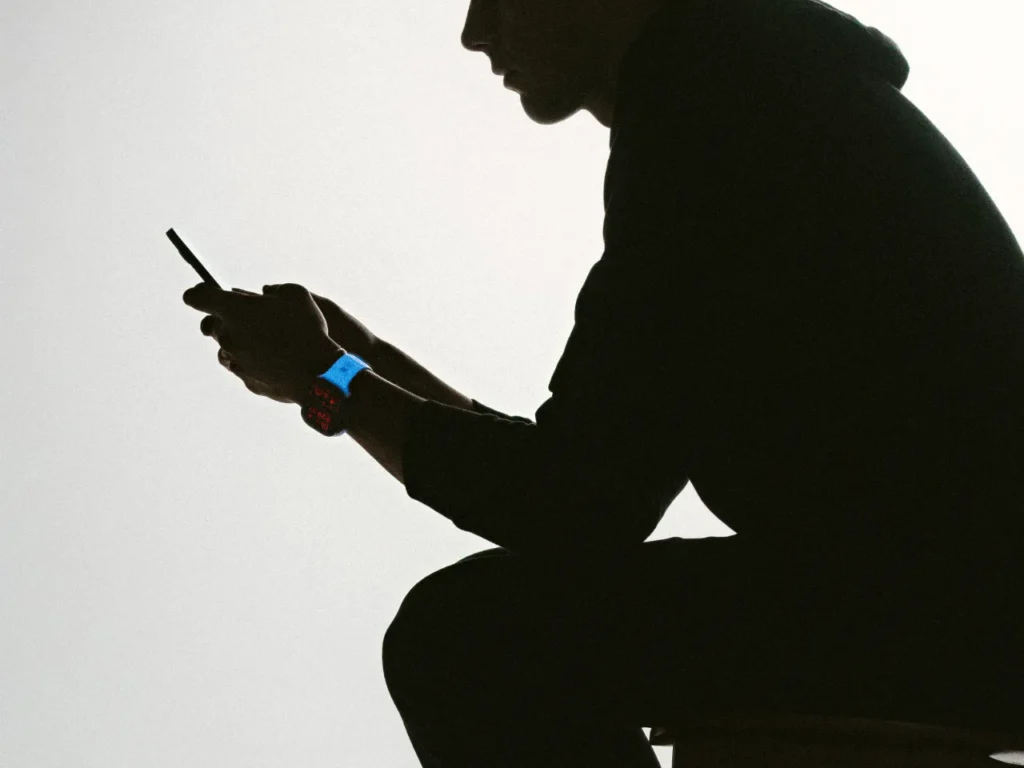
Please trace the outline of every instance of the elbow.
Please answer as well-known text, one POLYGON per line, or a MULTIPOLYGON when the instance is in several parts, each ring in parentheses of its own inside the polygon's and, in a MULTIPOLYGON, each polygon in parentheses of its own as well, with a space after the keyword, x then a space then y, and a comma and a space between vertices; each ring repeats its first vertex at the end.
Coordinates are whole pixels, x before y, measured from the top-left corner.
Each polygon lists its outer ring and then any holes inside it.
MULTIPOLYGON (((565 550, 579 550, 609 552, 635 547, 643 543, 650 537, 663 517, 667 507, 643 502, 616 502, 606 499, 600 503, 582 504, 574 508, 574 512, 565 516, 561 529, 553 539, 561 542, 565 550)), ((553 516, 558 512, 552 510, 553 516)))

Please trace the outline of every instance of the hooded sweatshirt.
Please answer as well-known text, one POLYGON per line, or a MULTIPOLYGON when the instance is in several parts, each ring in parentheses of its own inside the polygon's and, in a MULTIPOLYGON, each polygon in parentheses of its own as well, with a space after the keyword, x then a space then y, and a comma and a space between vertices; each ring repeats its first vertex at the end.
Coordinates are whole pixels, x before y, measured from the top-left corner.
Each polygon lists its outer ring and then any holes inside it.
POLYGON ((473 412, 426 400, 413 417, 403 455, 406 492, 465 530, 519 554, 610 553, 645 541, 689 481, 703 501, 763 562, 816 563, 817 573, 890 573, 931 562, 948 573, 1010 572, 1022 535, 1023 486, 1018 482, 1024 447, 1024 253, 981 183, 939 130, 901 92, 910 68, 898 46, 884 34, 817 0, 670 0, 645 23, 621 62, 604 189, 604 252, 588 273, 576 300, 573 328, 534 418, 508 415, 475 401, 473 412))

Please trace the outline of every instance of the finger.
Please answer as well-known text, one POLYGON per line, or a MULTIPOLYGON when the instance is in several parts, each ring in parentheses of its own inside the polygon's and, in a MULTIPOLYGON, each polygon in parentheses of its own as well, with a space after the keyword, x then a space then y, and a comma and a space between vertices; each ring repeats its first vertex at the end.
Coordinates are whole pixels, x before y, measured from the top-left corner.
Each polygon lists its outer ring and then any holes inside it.
POLYGON ((226 311, 242 302, 248 301, 244 294, 226 291, 204 282, 186 290, 182 296, 184 303, 195 309, 216 315, 221 315, 226 311))
POLYGON ((240 293, 244 295, 255 296, 260 296, 260 294, 239 288, 232 288, 232 291, 235 292, 240 293))
POLYGON ((276 393, 262 382, 247 377, 243 375, 239 375, 239 377, 250 392, 259 396, 268 398, 281 403, 292 403, 293 401, 281 395, 276 393))
POLYGON ((240 350, 235 346, 233 338, 222 328, 217 330, 217 340, 222 351, 226 354, 228 359, 236 366, 239 362, 241 357, 240 350))
POLYGON ((284 298, 297 298, 302 296, 307 291, 301 285, 292 283, 284 284, 269 284, 263 286, 264 295, 277 296, 284 298))
POLYGON ((220 345, 221 349, 218 354, 221 352, 231 353, 233 351, 232 339, 225 330, 222 319, 212 316, 207 316, 200 324, 201 333, 216 340, 220 345))
POLYGON ((229 371, 237 375, 242 376, 248 375, 245 368, 234 355, 222 348, 218 350, 218 363, 229 371))
POLYGON ((200 323, 200 328, 202 335, 209 336, 216 338, 218 333, 222 326, 222 319, 208 314, 200 323))

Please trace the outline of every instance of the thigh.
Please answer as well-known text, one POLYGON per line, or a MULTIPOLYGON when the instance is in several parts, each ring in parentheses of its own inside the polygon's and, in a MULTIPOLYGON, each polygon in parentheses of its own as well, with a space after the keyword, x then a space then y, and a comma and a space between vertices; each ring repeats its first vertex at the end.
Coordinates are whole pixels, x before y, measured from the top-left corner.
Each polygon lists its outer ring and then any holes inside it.
MULTIPOLYGON (((445 711, 446 718, 478 713, 499 700, 512 715, 656 725, 687 712, 725 708, 770 706, 785 660, 805 658, 811 639, 793 634, 794 620, 785 617, 800 608, 792 593, 748 559, 737 537, 698 539, 672 538, 644 543, 612 553, 556 558, 526 558, 499 548, 477 553, 424 578, 409 592, 389 630, 394 657, 402 656, 408 670, 446 694, 443 707, 463 707, 460 713, 445 711)), ((392 664, 391 677, 395 680, 399 664, 392 664)))

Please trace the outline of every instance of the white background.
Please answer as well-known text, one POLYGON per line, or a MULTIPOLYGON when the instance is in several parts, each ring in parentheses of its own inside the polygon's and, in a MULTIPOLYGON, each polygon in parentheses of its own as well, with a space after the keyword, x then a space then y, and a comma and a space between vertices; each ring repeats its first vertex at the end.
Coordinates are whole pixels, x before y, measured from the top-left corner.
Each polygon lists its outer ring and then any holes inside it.
MULTIPOLYGON (((199 333, 200 313, 182 304, 181 293, 199 281, 163 234, 174 226, 226 289, 294 281, 330 298, 465 394, 506 412, 533 417, 572 326, 575 295, 602 250, 602 190, 610 133, 586 112, 547 128, 531 122, 484 58, 459 44, 467 2, 167 2, 7 0, 0 11, 0 285, 3 310, 0 537, 0 764, 7 768, 418 766, 381 674, 381 639, 406 593, 420 578, 492 543, 465 532, 417 501, 349 438, 324 439, 302 424, 297 407, 255 397, 216 362, 217 343, 199 333)), ((940 127, 973 167, 1016 233, 1024 223, 1020 28, 1024 17, 1018 0, 936 3, 923 0, 849 0, 840 7, 894 38, 912 63, 905 94, 940 127)), ((731 535, 688 488, 651 538, 731 535)))

